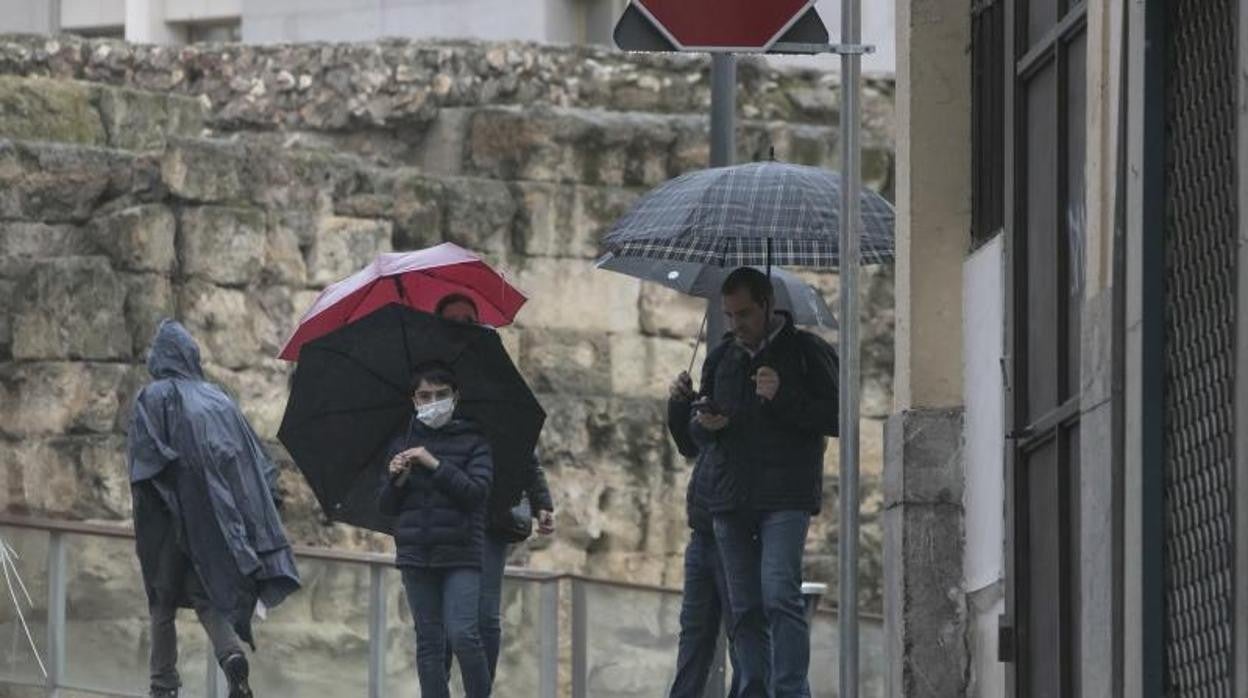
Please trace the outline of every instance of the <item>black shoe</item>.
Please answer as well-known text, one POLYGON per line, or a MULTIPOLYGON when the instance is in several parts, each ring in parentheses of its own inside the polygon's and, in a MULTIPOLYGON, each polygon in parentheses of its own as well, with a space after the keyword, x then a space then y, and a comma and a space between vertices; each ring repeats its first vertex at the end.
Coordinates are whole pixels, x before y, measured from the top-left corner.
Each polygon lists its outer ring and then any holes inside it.
POLYGON ((152 688, 149 694, 150 698, 178 698, 179 693, 178 689, 160 688, 152 688))
POLYGON ((228 698, 252 698, 253 694, 248 684, 249 672, 249 665, 245 656, 239 652, 228 656, 220 663, 228 681, 229 691, 228 698))

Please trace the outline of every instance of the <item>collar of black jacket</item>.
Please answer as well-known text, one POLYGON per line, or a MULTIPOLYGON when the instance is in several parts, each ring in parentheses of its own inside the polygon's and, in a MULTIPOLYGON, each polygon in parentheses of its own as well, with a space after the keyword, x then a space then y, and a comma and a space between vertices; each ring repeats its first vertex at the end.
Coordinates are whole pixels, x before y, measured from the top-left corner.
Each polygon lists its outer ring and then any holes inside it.
POLYGON ((419 436, 427 438, 434 435, 445 436, 453 436, 467 434, 477 434, 481 433, 479 426, 472 420, 464 418, 456 417, 439 429, 434 429, 421 422, 414 413, 409 420, 409 434, 413 436, 419 436))
POLYGON ((766 348, 791 335, 797 330, 792 314, 783 310, 776 310, 772 319, 774 327, 762 347, 755 349, 751 349, 734 337, 733 342, 751 358, 755 358, 767 350, 766 348))

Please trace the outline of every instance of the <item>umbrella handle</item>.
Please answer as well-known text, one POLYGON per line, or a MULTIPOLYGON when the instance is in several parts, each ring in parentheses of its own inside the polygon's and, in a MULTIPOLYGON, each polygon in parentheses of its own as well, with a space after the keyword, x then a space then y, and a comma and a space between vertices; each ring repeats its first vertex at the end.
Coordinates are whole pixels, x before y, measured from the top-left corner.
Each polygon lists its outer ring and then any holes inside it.
POLYGON ((702 343, 703 337, 708 323, 710 310, 708 307, 704 314, 701 325, 696 335, 695 344, 688 369, 688 373, 691 375, 695 364, 698 351, 702 343))

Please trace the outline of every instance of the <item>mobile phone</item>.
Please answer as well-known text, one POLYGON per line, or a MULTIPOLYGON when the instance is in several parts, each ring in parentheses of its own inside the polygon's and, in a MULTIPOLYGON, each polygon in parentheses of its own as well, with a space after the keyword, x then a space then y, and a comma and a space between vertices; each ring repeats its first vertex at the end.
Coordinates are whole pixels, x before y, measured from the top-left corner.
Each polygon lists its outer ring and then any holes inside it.
POLYGON ((722 410, 714 401, 705 397, 693 402, 692 407, 695 413, 704 413, 713 416, 718 416, 723 414, 722 410))

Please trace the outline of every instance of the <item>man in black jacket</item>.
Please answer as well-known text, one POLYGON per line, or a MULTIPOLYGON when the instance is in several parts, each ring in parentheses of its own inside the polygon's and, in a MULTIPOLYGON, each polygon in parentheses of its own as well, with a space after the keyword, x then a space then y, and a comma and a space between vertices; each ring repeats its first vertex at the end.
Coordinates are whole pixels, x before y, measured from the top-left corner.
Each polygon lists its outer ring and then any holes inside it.
POLYGON ((808 697, 809 633, 801 590, 803 549, 811 517, 821 510, 823 458, 827 437, 837 435, 838 413, 837 359, 833 349, 814 335, 796 329, 790 316, 773 312, 773 289, 767 276, 753 268, 741 268, 729 275, 722 288, 723 306, 733 336, 709 354, 703 368, 701 394, 692 423, 694 437, 719 453, 714 470, 704 479, 706 502, 714 517, 714 531, 726 573, 732 616, 730 631, 741 672, 740 698, 775 695, 779 698, 808 697), (772 656, 770 687, 765 658, 772 656), (766 647, 769 629, 771 651, 766 647))
MULTIPOLYGON (((677 666, 669 698, 703 698, 720 637, 721 622, 730 617, 724 572, 714 535, 713 520, 698 484, 713 469, 717 451, 712 448, 703 450, 691 434, 692 403, 696 397, 689 374, 681 372, 670 388, 668 407, 668 428, 681 455, 696 460, 686 494, 687 516, 691 536, 685 551, 684 573, 677 666)), ((737 698, 740 673, 730 647, 730 656, 734 671, 727 698, 737 698)))

